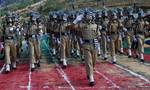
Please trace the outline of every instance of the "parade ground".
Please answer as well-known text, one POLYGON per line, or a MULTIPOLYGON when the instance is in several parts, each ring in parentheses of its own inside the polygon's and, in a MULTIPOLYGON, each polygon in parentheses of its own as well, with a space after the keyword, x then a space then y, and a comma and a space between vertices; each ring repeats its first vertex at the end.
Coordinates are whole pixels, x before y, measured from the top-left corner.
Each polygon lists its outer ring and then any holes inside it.
POLYGON ((96 66, 94 73, 94 77, 96 82, 96 85, 92 87, 89 87, 88 84, 84 62, 79 59, 81 58, 69 58, 68 61, 68 65, 66 69, 63 69, 61 65, 59 64, 57 59, 51 55, 50 49, 46 43, 46 41, 42 42, 42 46, 41 46, 43 54, 42 53, 43 56, 41 60, 41 67, 33 72, 30 71, 29 66, 29 58, 25 58, 19 59, 17 66, 18 66, 16 70, 11 71, 10 73, 6 74, 5 73, 4 67, 5 65, 3 60, 0 61, 0 90, 150 90, 150 55, 148 51, 149 48, 146 44, 145 49, 145 56, 144 54, 145 59, 145 63, 140 63, 137 59, 133 58, 128 58, 125 54, 123 55, 118 54, 117 57, 117 64, 111 64, 110 58, 106 61, 102 60, 101 57, 98 58, 96 66))

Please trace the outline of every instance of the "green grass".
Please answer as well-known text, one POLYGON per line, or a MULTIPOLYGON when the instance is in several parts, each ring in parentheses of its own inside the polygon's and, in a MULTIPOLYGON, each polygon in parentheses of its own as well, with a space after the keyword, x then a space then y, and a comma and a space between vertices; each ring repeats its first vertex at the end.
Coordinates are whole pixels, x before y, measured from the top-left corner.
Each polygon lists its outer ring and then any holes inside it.
POLYGON ((41 0, 23 0, 21 1, 9 6, 10 7, 7 7, 1 10, 0 15, 0 16, 4 16, 5 15, 7 11, 12 11, 10 12, 16 11, 20 9, 22 9, 37 2, 41 0))

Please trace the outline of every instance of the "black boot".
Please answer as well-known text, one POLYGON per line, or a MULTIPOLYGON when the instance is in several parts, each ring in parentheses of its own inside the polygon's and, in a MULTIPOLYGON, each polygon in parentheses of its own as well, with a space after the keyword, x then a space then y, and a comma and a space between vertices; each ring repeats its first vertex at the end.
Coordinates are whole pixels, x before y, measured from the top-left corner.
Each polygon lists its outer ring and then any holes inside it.
POLYGON ((89 86, 91 86, 91 87, 95 85, 95 82, 91 82, 90 81, 89 86))

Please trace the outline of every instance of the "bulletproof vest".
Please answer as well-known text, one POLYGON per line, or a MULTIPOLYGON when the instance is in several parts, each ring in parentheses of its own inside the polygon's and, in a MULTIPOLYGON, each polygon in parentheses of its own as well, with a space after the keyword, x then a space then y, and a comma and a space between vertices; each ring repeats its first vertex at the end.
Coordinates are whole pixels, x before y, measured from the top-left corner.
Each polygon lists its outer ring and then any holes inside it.
POLYGON ((134 20, 130 19, 128 20, 127 20, 126 24, 125 24, 127 29, 133 28, 132 27, 133 21, 134 20))
POLYGON ((15 27, 11 26, 6 26, 5 32, 5 36, 6 38, 9 37, 14 37, 15 35, 15 27))
POLYGON ((110 25, 110 31, 113 32, 117 32, 118 30, 119 23, 116 21, 114 23, 113 21, 110 25))
POLYGON ((144 23, 145 25, 144 21, 140 21, 137 25, 137 29, 136 27, 137 33, 143 33, 144 31, 144 23))
POLYGON ((38 26, 34 24, 32 24, 30 28, 29 33, 31 35, 37 35, 39 31, 38 30, 38 26))
POLYGON ((81 30, 83 39, 90 40, 91 39, 95 39, 96 38, 98 34, 96 28, 97 30, 97 25, 95 24, 83 24, 82 27, 82 32, 81 30))

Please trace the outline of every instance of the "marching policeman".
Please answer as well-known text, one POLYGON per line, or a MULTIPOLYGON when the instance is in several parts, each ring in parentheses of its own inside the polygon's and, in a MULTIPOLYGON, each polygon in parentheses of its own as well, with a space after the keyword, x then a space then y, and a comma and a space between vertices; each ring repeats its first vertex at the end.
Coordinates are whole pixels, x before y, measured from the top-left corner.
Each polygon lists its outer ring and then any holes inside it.
POLYGON ((138 18, 137 21, 136 28, 135 32, 138 43, 138 50, 137 48, 138 52, 138 55, 140 59, 141 62, 144 62, 144 54, 143 56, 144 52, 144 45, 145 35, 144 37, 145 31, 145 25, 146 27, 145 22, 142 16, 138 18))
POLYGON ((38 18, 40 17, 34 14, 31 16, 30 30, 29 28, 28 35, 28 41, 30 49, 31 61, 30 63, 31 71, 34 71, 36 66, 34 65, 37 65, 37 67, 40 67, 40 48, 39 50, 40 44, 39 37, 40 29, 38 27, 37 17, 38 18))
POLYGON ((109 20, 107 14, 107 12, 105 11, 103 12, 102 13, 102 25, 101 34, 101 38, 102 52, 102 56, 104 60, 107 60, 107 51, 108 43, 107 41, 108 37, 107 39, 108 35, 107 35, 109 20))
POLYGON ((10 68, 11 70, 10 66, 12 65, 12 68, 15 69, 16 69, 16 52, 15 39, 14 41, 15 37, 15 32, 14 23, 12 22, 14 22, 12 18, 12 14, 10 12, 10 14, 6 16, 6 26, 4 32, 4 41, 5 55, 6 70, 6 73, 10 72, 10 68), (12 55, 12 59, 11 57, 12 55))
POLYGON ((133 39, 134 34, 133 29, 133 27, 132 27, 134 23, 132 14, 130 13, 129 12, 128 18, 125 20, 124 25, 127 30, 125 32, 125 36, 127 40, 128 48, 128 56, 130 59, 132 55, 131 51, 131 47, 133 39))
POLYGON ((112 63, 115 64, 116 62, 116 50, 118 42, 117 41, 119 36, 118 32, 119 26, 119 22, 115 13, 114 14, 111 21, 110 22, 109 28, 110 42, 111 53, 112 59, 112 63))
POLYGON ((69 44, 68 39, 69 41, 67 34, 66 28, 67 24, 67 18, 66 14, 63 14, 58 17, 60 22, 59 24, 60 26, 59 25, 60 29, 59 27, 60 37, 60 43, 61 41, 60 46, 60 56, 61 60, 63 63, 63 68, 66 68, 67 64, 67 59, 68 55, 67 57, 68 49, 67 51, 68 47, 68 42, 69 44))
POLYGON ((97 53, 94 45, 94 39, 97 38, 97 31, 96 33, 97 26, 94 22, 93 24, 93 16, 92 14, 88 14, 84 16, 84 20, 81 24, 81 28, 80 33, 81 31, 81 36, 83 40, 84 43, 83 44, 84 53, 85 63, 86 67, 87 77, 89 81, 89 85, 92 86, 96 85, 95 84, 94 75, 94 73, 93 73, 97 57, 97 53))

